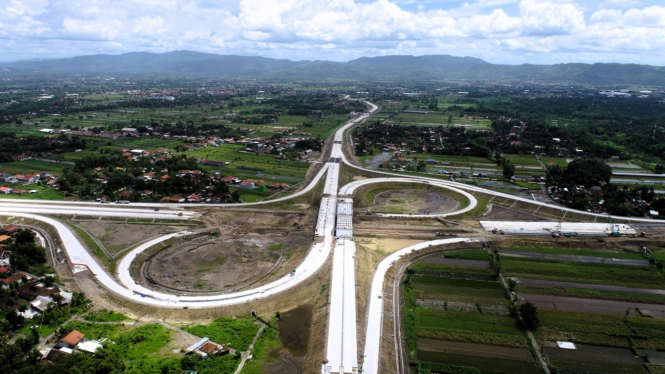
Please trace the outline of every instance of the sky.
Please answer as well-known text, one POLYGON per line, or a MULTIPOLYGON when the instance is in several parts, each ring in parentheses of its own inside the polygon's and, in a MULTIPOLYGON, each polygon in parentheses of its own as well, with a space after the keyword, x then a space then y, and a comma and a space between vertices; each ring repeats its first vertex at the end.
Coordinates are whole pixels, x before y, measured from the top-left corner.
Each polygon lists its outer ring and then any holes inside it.
POLYGON ((659 0, 298 0, 0 0, 0 62, 38 58, 57 58, 96 54, 116 54, 141 51, 160 53, 179 50, 258 56, 296 60, 319 60, 346 61, 365 56, 446 54, 477 57, 493 63, 508 64, 551 64, 573 62, 611 62, 665 65, 665 1, 659 0))

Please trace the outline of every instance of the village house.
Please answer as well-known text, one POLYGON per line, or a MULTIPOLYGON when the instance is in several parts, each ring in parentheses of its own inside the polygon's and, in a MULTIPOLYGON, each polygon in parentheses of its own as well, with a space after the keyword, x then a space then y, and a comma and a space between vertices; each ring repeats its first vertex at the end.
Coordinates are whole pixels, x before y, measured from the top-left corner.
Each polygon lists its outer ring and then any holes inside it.
POLYGON ((69 333, 59 340, 55 347, 58 348, 66 348, 73 349, 84 339, 84 334, 81 333, 75 330, 74 330, 69 333))

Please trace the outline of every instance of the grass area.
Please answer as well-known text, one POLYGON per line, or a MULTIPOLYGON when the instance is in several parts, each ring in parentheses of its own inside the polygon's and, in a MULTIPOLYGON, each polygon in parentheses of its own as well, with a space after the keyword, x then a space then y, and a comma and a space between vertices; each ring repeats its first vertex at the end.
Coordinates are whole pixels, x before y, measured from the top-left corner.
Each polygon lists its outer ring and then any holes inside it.
MULTIPOLYGON (((610 258, 635 259, 646 259, 643 255, 639 253, 620 252, 604 250, 604 251, 573 248, 540 247, 510 247, 503 250, 517 251, 532 252, 552 254, 560 254, 584 256, 590 256, 610 258)), ((502 252, 500 248, 498 252, 502 252)))
POLYGON ((654 294, 636 293, 615 291, 595 290, 581 288, 565 287, 551 287, 525 284, 519 283, 516 288, 516 293, 542 294, 546 295, 581 298, 609 300, 618 301, 640 303, 656 304, 665 305, 665 297, 662 295, 654 294))
MULTIPOLYGON (((537 159, 532 155, 519 155, 505 154, 501 156, 506 159, 516 166, 516 168, 527 166, 541 167, 537 159)), ((537 169, 532 169, 535 170, 537 169)))
POLYGON ((646 374, 648 373, 642 364, 624 364, 616 362, 591 359, 583 359, 561 358, 558 357, 554 358, 550 358, 551 365, 555 368, 552 372, 555 374, 580 373, 609 374, 646 374))
MULTIPOLYGON (((64 331, 76 330, 84 334, 86 339, 90 340, 108 339, 104 344, 107 351, 120 357, 126 363, 125 372, 130 373, 154 374, 182 372, 182 366, 186 360, 181 360, 182 354, 173 352, 173 334, 171 330, 159 324, 149 324, 137 327, 127 327, 120 324, 107 324, 73 321, 63 327, 64 331)), ((200 373, 212 374, 214 373, 229 374, 233 373, 239 364, 239 357, 231 355, 216 357, 212 357, 206 360, 192 359, 187 360, 187 365, 200 373)))
POLYGON ((251 360, 247 361, 242 371, 243 374, 261 374, 266 371, 262 368, 263 363, 277 361, 279 360, 271 355, 271 352, 283 346, 279 338, 279 331, 272 328, 266 327, 257 341, 252 352, 253 356, 251 360))
POLYGON ((482 261, 487 261, 491 260, 491 255, 486 251, 482 249, 475 249, 473 250, 467 250, 447 252, 444 255, 445 258, 458 259, 479 260, 482 261))
POLYGON ((83 317, 85 320, 93 322, 120 322, 128 320, 128 317, 121 313, 117 313, 113 311, 105 310, 101 310, 99 311, 93 311, 86 314, 83 317))
POLYGON ((486 357, 471 355, 466 355, 441 352, 431 352, 423 351, 419 353, 419 358, 427 361, 420 366, 425 367, 432 371, 420 371, 417 373, 448 373, 471 374, 539 374, 543 371, 534 363, 504 358, 486 357), (431 361, 435 365, 429 364, 431 361), (435 364, 444 364, 439 366, 435 364))
POLYGON ((123 330, 123 326, 120 324, 104 324, 88 322, 73 321, 62 327, 68 331, 76 330, 84 334, 87 340, 99 340, 103 338, 107 338, 109 339, 115 336, 123 330))
POLYGON ((517 321, 512 317, 463 312, 422 309, 416 309, 415 314, 415 321, 417 328, 417 336, 428 338, 479 343, 484 344, 514 346, 526 346, 526 338, 523 332, 518 328, 517 321))
POLYGON ((557 157, 539 156, 540 159, 546 167, 550 165, 547 164, 553 162, 555 163, 559 166, 563 168, 567 167, 567 163, 568 164, 565 160, 566 159, 561 157, 557 157))
POLYGON ((459 302, 501 305, 507 304, 503 289, 499 283, 451 279, 444 285, 435 285, 417 282, 420 277, 412 276, 412 287, 414 295, 417 299, 436 300, 441 300, 459 302))
POLYGON ((625 266, 621 265, 585 263, 527 259, 517 259, 504 256, 501 261, 505 276, 559 281, 617 285, 644 288, 665 288, 665 274, 661 271, 654 267, 625 266))
POLYGON ((241 178, 248 178, 259 179, 269 182, 274 182, 285 183, 292 185, 303 180, 310 164, 306 162, 301 162, 279 159, 275 155, 260 153, 244 153, 245 146, 226 144, 222 144, 218 147, 207 147, 185 152, 188 156, 200 159, 209 159, 232 163, 227 167, 219 167, 203 166, 208 172, 219 172, 223 175, 231 175, 241 178))
POLYGON ((487 268, 474 267, 457 265, 439 264, 423 262, 419 262, 419 263, 412 266, 409 268, 416 274, 427 274, 425 271, 448 273, 460 273, 493 277, 495 274, 494 270, 487 268))
POLYGON ((24 161, 17 161, 5 163, 0 163, 0 172, 4 172, 10 174, 30 174, 46 172, 58 176, 62 174, 65 167, 72 167, 71 165, 35 160, 26 160, 24 161))
POLYGON ((63 200, 66 195, 62 192, 40 184, 22 184, 0 183, 0 187, 9 187, 13 189, 33 190, 40 191, 35 193, 28 193, 19 195, 17 194, 1 194, 0 198, 5 199, 13 199, 58 200, 63 200))
POLYGON ((208 337, 212 340, 221 344, 225 344, 230 343, 232 348, 242 351, 247 350, 259 328, 252 318, 245 317, 239 318, 218 318, 209 325, 199 325, 183 328, 186 332, 202 337, 208 337))
POLYGON ((579 343, 607 346, 624 347, 628 348, 665 350, 665 320, 639 317, 631 318, 626 318, 622 316, 553 310, 539 310, 540 326, 536 332, 538 338, 544 340, 568 340, 579 343))
POLYGON ((83 240, 86 246, 94 255, 98 257, 98 259, 103 259, 108 260, 108 257, 99 246, 92 238, 92 237, 79 227, 67 221, 64 222, 76 233, 79 238, 83 240))

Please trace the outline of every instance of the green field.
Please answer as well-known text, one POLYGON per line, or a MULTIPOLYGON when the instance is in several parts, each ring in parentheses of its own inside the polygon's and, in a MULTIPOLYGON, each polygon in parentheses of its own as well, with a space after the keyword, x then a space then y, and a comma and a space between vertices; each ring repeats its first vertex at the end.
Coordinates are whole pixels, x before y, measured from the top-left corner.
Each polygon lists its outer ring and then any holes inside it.
POLYGON ((557 261, 550 261, 526 259, 516 259, 503 256, 501 262, 505 276, 572 282, 618 285, 642 288, 665 288, 665 274, 655 267, 627 266, 607 264, 580 263, 557 261))
MULTIPOLYGON (((542 247, 541 247, 511 247, 504 250, 531 252, 553 254, 560 254, 584 256, 588 256, 612 258, 631 259, 646 259, 641 253, 631 253, 622 251, 610 250, 593 250, 573 248, 542 247)), ((655 249, 653 254, 659 254, 663 251, 655 249)), ((500 248, 498 252, 502 252, 500 248)))
POLYGON ((12 175, 19 174, 30 174, 46 172, 58 176, 62 174, 63 168, 68 167, 72 167, 72 165, 34 160, 26 160, 24 161, 17 161, 6 163, 0 163, 0 172, 4 172, 12 175))
MULTIPOLYGON (((540 164, 536 158, 532 155, 517 155, 505 154, 501 156, 509 161, 518 168, 528 166, 537 167, 542 170, 540 164)), ((533 169, 534 170, 537 172, 537 170, 533 169)))
POLYGON ((411 276, 413 295, 418 299, 443 300, 461 302, 502 305, 507 305, 508 301, 505 297, 502 286, 497 282, 488 282, 457 279, 444 279, 436 284, 426 283, 431 281, 430 277, 411 276))
POLYGON ((639 317, 627 318, 622 316, 553 310, 539 310, 540 326, 536 332, 536 336, 542 340, 568 340, 578 343, 606 346, 625 347, 630 348, 632 344, 638 349, 650 349, 661 350, 665 349, 665 320, 639 317))
POLYGON ((664 295, 615 291, 597 290, 569 287, 551 287, 534 285, 518 284, 515 290, 519 293, 538 294, 557 296, 583 298, 607 300, 641 303, 665 305, 665 299, 664 295))
POLYGON ((565 158, 561 157, 541 156, 539 156, 540 159, 547 168, 549 162, 554 162, 559 166, 563 168, 565 168, 566 167, 568 163, 566 162, 565 158))
POLYGON ((26 190, 27 191, 35 190, 40 192, 34 193, 28 193, 20 195, 16 194, 0 194, 0 199, 22 199, 55 200, 63 200, 66 195, 62 192, 58 191, 53 188, 49 187, 39 184, 31 184, 27 185, 20 183, 13 184, 9 183, 0 183, 0 187, 7 187, 26 190))
POLYGON ((449 367, 449 370, 459 370, 459 367, 469 367, 470 371, 437 371, 438 367, 434 366, 432 371, 422 372, 425 373, 447 373, 451 372, 455 373, 472 374, 497 374, 501 373, 512 374, 539 374, 542 372, 540 368, 532 362, 528 362, 517 360, 513 360, 505 358, 485 357, 474 355, 467 355, 439 352, 420 351, 418 357, 427 362, 444 364, 449 367), (473 367, 477 371, 471 371, 473 367))
POLYGON ((215 319, 210 325, 199 325, 183 328, 183 330, 195 335, 203 337, 207 337, 216 342, 231 343, 231 347, 241 351, 247 350, 253 339, 259 329, 259 325, 255 323, 251 318, 223 318, 215 319))
POLYGON ((444 255, 445 258, 460 259, 476 260, 489 261, 491 258, 490 254, 486 251, 482 249, 476 249, 472 250, 468 250, 447 252, 444 255))
POLYGON ((446 311, 422 309, 416 309, 415 314, 416 333, 418 337, 443 340, 456 341, 502 346, 523 347, 527 346, 526 336, 518 327, 517 321, 513 317, 451 311, 446 311))

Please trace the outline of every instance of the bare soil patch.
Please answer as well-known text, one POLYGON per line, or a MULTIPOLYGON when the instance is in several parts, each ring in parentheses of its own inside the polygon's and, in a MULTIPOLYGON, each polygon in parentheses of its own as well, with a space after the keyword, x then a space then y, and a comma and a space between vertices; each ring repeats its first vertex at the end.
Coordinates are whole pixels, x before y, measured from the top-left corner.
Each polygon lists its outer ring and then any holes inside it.
POLYGON ((525 221, 544 222, 548 222, 552 220, 549 220, 544 218, 525 211, 512 209, 496 205, 492 205, 490 213, 482 217, 482 220, 495 221, 525 221))
POLYGON ((183 227, 159 225, 146 225, 118 223, 102 220, 83 220, 77 222, 86 228, 89 232, 100 240, 111 254, 116 254, 137 243, 156 236, 163 235, 170 231, 183 229, 183 227))
POLYGON ((275 236, 265 236, 223 237, 206 236, 176 244, 159 252, 146 263, 145 274, 154 283, 175 290, 194 292, 205 291, 209 292, 234 291, 244 288, 289 262, 294 252, 307 251, 309 244, 306 239, 275 236))
POLYGON ((457 208, 460 204, 455 200, 438 192, 423 190, 392 190, 383 192, 375 196, 371 211, 375 212, 415 214, 428 214, 448 212, 457 208))

